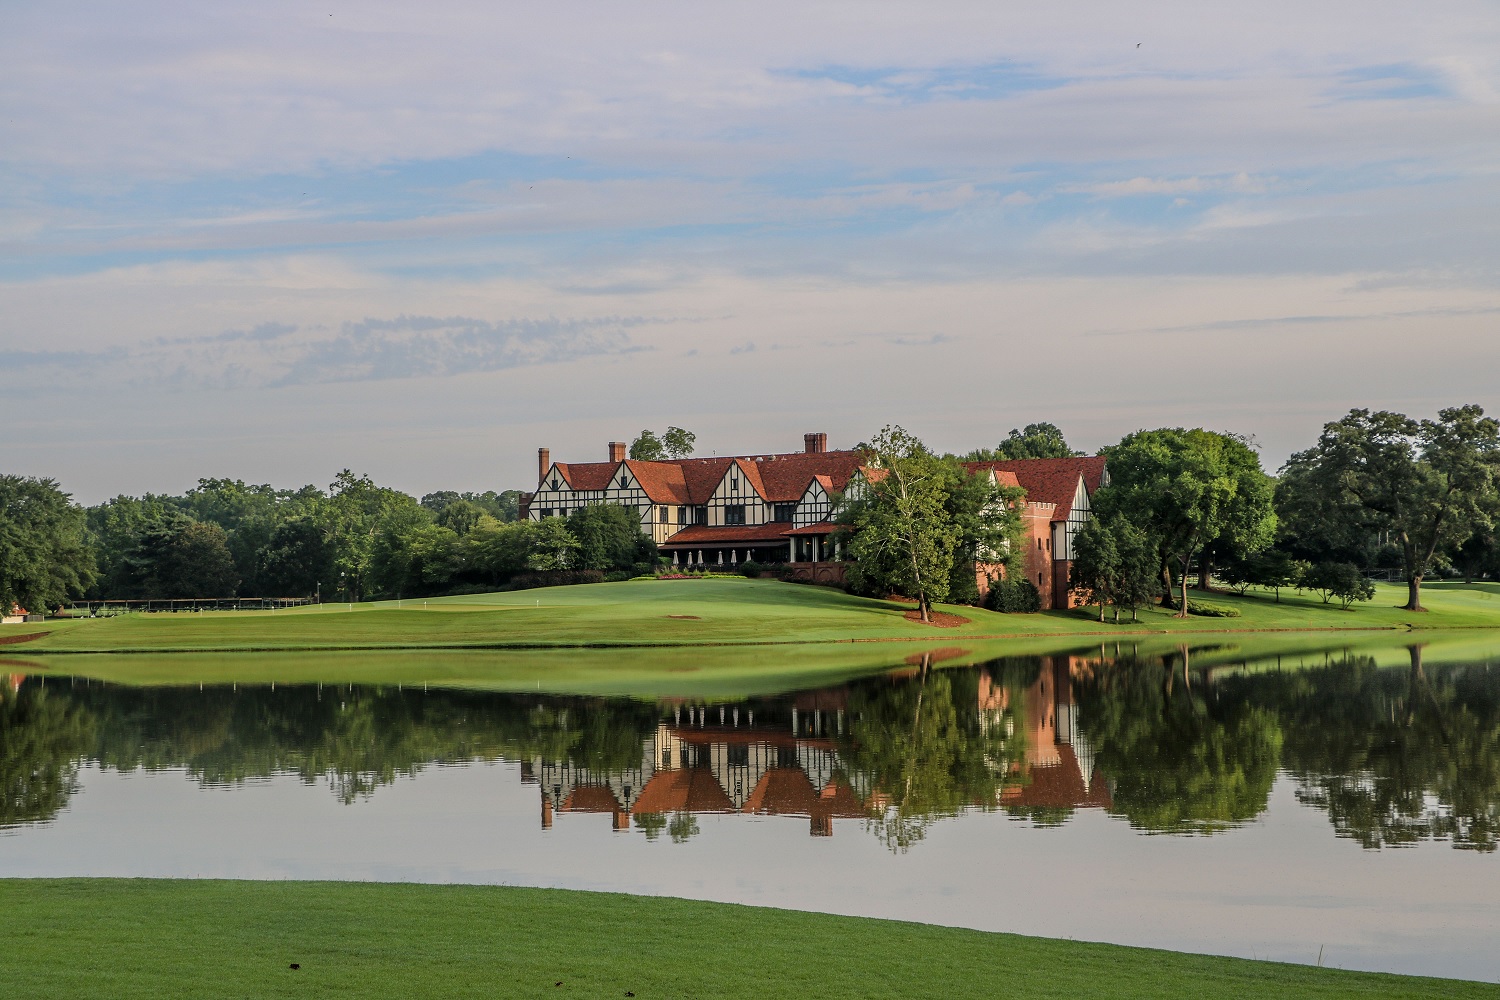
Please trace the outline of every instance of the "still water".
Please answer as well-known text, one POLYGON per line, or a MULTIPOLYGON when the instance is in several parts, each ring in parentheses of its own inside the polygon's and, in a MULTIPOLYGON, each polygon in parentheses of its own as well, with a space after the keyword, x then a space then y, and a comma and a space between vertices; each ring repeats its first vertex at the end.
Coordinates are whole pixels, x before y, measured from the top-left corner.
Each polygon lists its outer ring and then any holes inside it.
POLYGON ((1414 646, 1381 655, 1330 649, 1292 661, 1238 661, 1197 648, 1144 657, 1110 649, 946 667, 919 661, 831 687, 742 700, 580 698, 387 685, 123 687, 58 676, 13 675, 0 688, 0 876, 131 876, 371 879, 559 886, 702 898, 1309 963, 1500 981, 1500 654, 1442 661, 1414 646))

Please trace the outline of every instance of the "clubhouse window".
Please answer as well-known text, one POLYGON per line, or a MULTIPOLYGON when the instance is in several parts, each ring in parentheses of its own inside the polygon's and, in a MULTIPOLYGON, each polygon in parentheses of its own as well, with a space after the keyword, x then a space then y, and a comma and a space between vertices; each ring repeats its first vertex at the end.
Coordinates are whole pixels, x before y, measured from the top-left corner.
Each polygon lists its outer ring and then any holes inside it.
POLYGON ((796 507, 795 503, 779 503, 774 505, 773 510, 773 521, 783 523, 789 523, 793 521, 796 507))
POLYGON ((729 505, 725 507, 725 524, 732 526, 741 526, 745 524, 745 505, 729 505))

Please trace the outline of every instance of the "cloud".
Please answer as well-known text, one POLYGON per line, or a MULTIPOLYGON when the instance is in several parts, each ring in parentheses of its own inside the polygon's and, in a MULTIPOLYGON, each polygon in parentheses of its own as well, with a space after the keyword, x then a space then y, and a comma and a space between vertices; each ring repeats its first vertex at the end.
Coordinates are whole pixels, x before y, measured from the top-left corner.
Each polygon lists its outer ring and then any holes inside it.
POLYGON ((586 319, 521 319, 494 321, 461 317, 400 316, 389 319, 370 318, 346 322, 331 332, 269 321, 254 328, 187 337, 160 337, 92 351, 16 351, 8 354, 0 385, 6 383, 5 372, 17 375, 33 369, 48 369, 55 385, 81 384, 79 379, 142 388, 260 388, 450 376, 548 364, 642 350, 631 341, 630 330, 650 322, 642 317, 605 317, 586 319))

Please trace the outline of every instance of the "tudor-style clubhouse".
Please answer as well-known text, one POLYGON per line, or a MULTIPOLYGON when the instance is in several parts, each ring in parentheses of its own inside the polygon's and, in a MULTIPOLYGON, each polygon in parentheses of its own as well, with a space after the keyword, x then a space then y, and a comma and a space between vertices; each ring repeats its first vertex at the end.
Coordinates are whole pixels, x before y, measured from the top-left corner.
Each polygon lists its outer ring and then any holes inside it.
MULTIPOLYGON (((538 448, 538 486, 534 493, 521 495, 521 515, 532 520, 567 515, 590 504, 611 503, 636 510, 642 529, 676 565, 733 566, 745 561, 789 565, 796 576, 816 582, 840 582, 844 570, 832 540, 836 499, 876 471, 866 467, 863 451, 828 449, 826 433, 805 433, 802 452, 652 461, 629 460, 625 442, 608 443, 608 461, 588 463, 553 462, 548 448, 538 448)), ((1069 607, 1068 574, 1076 534, 1091 517, 1090 496, 1109 480, 1103 456, 968 463, 968 470, 1025 491, 1026 575, 1036 584, 1044 608, 1069 607)), ((987 566, 979 572, 981 589, 988 583, 987 566)))

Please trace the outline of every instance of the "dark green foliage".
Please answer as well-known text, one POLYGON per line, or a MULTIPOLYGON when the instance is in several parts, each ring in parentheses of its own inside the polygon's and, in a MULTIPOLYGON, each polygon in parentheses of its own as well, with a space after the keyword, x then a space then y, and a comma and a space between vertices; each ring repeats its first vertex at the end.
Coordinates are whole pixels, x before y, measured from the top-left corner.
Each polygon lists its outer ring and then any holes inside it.
POLYGON ((757 578, 762 574, 763 568, 761 564, 753 560, 747 560, 740 565, 740 572, 745 576, 752 579, 757 578))
POLYGON ((1041 596, 1035 585, 1028 579, 1022 578, 1001 578, 993 582, 986 597, 985 607, 998 612, 1027 614, 1036 613, 1041 610, 1041 596))
POLYGON ((630 445, 628 454, 630 459, 642 461, 664 461, 689 457, 693 452, 696 439, 696 434, 679 427, 670 426, 660 436, 648 429, 644 429, 630 445))
POLYGON ((54 610, 67 599, 82 596, 95 574, 95 559, 85 540, 85 515, 52 480, 0 474, 0 613, 8 614, 16 603, 38 614, 54 610))
POLYGON ((1093 505, 1097 516, 1108 519, 1119 517, 1146 533, 1156 548, 1159 575, 1165 585, 1171 572, 1181 581, 1180 616, 1185 618, 1189 569, 1206 546, 1241 555, 1263 548, 1271 541, 1277 521, 1273 505, 1274 482, 1262 471, 1255 451, 1240 437, 1197 429, 1165 428, 1128 435, 1120 444, 1106 449, 1112 483, 1100 490, 1093 505))
POLYGON ((320 524, 311 516, 304 515, 291 518, 278 524, 260 554, 260 570, 258 576, 261 586, 261 596, 302 597, 320 593, 320 585, 329 587, 336 578, 332 548, 320 524))
POLYGON ((1342 419, 1325 425, 1317 445, 1289 459, 1277 498, 1287 512, 1293 543, 1315 550, 1300 552, 1322 562, 1358 561, 1361 546, 1367 555, 1380 535, 1398 546, 1408 590, 1407 609, 1421 611, 1421 586, 1443 549, 1461 546, 1471 535, 1492 529, 1500 503, 1495 483, 1500 464, 1500 422, 1483 416, 1483 408, 1471 405, 1441 410, 1437 420, 1418 421, 1398 413, 1355 409, 1342 419), (1331 540, 1322 547, 1334 551, 1316 552, 1320 540, 1331 540))
POLYGON ((1069 448, 1060 429, 1048 422, 1028 424, 1024 430, 1012 429, 1008 437, 993 449, 977 449, 963 457, 968 461, 993 461, 1027 459, 1075 457, 1084 454, 1069 448))
POLYGON ((613 504, 595 504, 578 509, 566 519, 566 527, 578 544, 576 552, 568 566, 555 568, 574 568, 606 571, 626 569, 638 562, 654 561, 656 557, 655 545, 641 531, 639 517, 633 509, 613 504))
POLYGON ((1319 593, 1326 604, 1335 598, 1345 610, 1355 601, 1367 601, 1374 597, 1375 587, 1354 564, 1330 562, 1313 565, 1303 574, 1302 585, 1319 593))
POLYGON ((427 494, 422 497, 420 503, 446 526, 457 528, 441 520, 442 516, 449 506, 461 503, 474 507, 501 523, 509 523, 517 521, 519 517, 518 503, 520 493, 515 490, 507 490, 500 493, 489 491, 483 493, 443 491, 427 494))
POLYGON ((1187 608, 1189 615, 1201 617, 1226 618, 1240 618, 1240 613, 1237 609, 1223 605, 1209 602, 1190 599, 1187 603, 1187 608))
POLYGON ((1146 532, 1134 525, 1123 513, 1111 512, 1091 519, 1074 539, 1074 558, 1070 571, 1069 587, 1085 604, 1098 604, 1100 621, 1104 620, 1105 605, 1114 605, 1116 622, 1123 607, 1129 609, 1134 621, 1139 609, 1160 594, 1158 549, 1146 532))
POLYGON ((1020 492, 996 485, 988 476, 969 475, 956 459, 939 457, 901 427, 885 427, 867 448, 874 472, 868 480, 851 483, 838 517, 840 541, 849 555, 848 586, 855 593, 883 594, 893 592, 917 599, 923 621, 928 619, 931 604, 957 596, 978 603, 973 569, 976 561, 990 563, 1017 556, 1020 519, 1014 505, 1020 492), (959 596, 952 593, 955 582, 963 589, 959 596))
POLYGON ((18 689, 0 694, 0 830, 22 823, 52 820, 62 809, 77 786, 77 773, 84 756, 93 752, 95 744, 94 717, 65 692, 50 691, 36 683, 24 684, 18 689))

